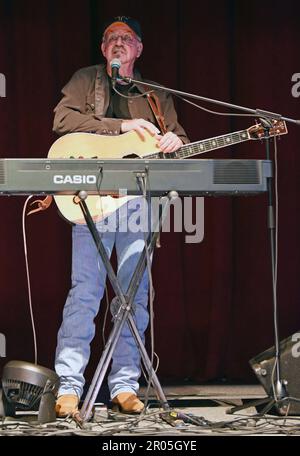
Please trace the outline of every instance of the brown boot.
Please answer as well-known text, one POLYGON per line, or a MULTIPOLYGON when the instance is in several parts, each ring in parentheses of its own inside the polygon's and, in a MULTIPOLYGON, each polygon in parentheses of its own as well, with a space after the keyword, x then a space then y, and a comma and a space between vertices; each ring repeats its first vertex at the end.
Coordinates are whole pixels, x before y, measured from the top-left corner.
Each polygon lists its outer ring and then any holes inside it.
POLYGON ((118 411, 122 413, 133 414, 139 414, 143 411, 144 407, 144 405, 133 392, 123 392, 119 394, 115 397, 114 397, 112 401, 114 405, 113 410, 117 409, 118 411))
POLYGON ((60 396, 59 396, 56 402, 55 410, 56 412, 57 417, 61 417, 59 418, 65 417, 69 415, 72 415, 78 411, 78 409, 79 399, 77 395, 73 394, 64 394, 60 396))

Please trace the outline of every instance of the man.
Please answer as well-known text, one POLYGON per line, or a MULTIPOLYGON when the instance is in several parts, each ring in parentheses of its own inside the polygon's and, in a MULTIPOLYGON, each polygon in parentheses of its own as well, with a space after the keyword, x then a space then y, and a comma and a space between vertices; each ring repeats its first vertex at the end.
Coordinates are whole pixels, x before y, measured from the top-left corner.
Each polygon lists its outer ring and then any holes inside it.
MULTIPOLYGON (((174 152, 184 143, 189 141, 178 121, 171 96, 161 91, 157 91, 167 130, 166 134, 161 134, 155 113, 152 110, 146 96, 138 96, 146 92, 140 85, 116 84, 118 90, 131 99, 121 97, 112 90, 110 62, 116 58, 121 61, 120 75, 142 79, 134 67, 143 50, 140 25, 136 20, 122 16, 113 19, 104 26, 102 39, 101 50, 106 60, 106 65, 98 65, 78 70, 63 90, 63 98, 55 109, 54 129, 59 135, 74 132, 89 132, 104 135, 118 135, 134 130, 142 139, 146 130, 156 138, 159 149, 165 153, 174 152)), ((58 416, 65 416, 76 411, 83 388, 84 382, 83 374, 90 355, 90 343, 94 336, 94 319, 98 312, 100 302, 104 292, 106 273, 88 229, 86 225, 74 225, 73 230, 72 285, 64 309, 63 320, 58 336, 55 365, 56 371, 60 377, 60 385, 56 409, 58 416)), ((113 355, 113 361, 108 381, 112 402, 124 413, 140 413, 143 409, 143 404, 137 396, 140 373, 140 354, 127 324, 125 324, 113 355)), ((117 275, 123 291, 127 290, 132 274, 144 246, 144 232, 103 232, 103 226, 108 220, 100 220, 95 223, 109 257, 115 243, 118 261, 117 275)), ((146 271, 134 299, 135 318, 142 339, 148 324, 148 279, 146 271)), ((118 212, 118 222, 121 223, 121 216, 118 212)))

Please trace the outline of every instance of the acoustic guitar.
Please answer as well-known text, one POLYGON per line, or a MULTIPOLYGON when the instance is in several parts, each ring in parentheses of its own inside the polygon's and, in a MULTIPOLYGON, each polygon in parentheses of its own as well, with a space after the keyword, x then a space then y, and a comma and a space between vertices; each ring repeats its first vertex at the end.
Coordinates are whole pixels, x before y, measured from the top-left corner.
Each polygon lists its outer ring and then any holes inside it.
MULTIPOLYGON (((95 134, 77 132, 64 135, 54 142, 49 151, 48 158, 55 159, 65 158, 74 159, 119 159, 123 158, 164 159, 181 159, 198 155, 217 149, 251 140, 264 139, 264 127, 259 123, 247 129, 183 145, 179 150, 171 154, 162 154, 157 145, 157 140, 146 131, 144 140, 134 131, 115 136, 107 136, 95 134)), ((131 198, 136 198, 136 196, 128 196, 117 198, 109 196, 88 195, 86 202, 94 221, 98 221, 112 213, 131 198)), ((76 224, 81 224, 85 223, 80 207, 74 201, 74 197, 69 195, 63 196, 57 194, 54 198, 60 212, 66 220, 76 224)), ((279 136, 287 133, 286 122, 274 120, 269 131, 270 136, 279 136)))

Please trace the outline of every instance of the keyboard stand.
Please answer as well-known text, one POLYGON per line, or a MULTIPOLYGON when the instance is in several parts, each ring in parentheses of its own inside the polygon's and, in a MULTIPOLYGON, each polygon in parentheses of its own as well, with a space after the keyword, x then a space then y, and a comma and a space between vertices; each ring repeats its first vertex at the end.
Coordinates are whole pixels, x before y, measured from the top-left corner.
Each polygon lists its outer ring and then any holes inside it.
POLYGON ((100 237, 85 201, 87 193, 83 191, 78 193, 78 203, 80 206, 87 224, 107 272, 110 281, 116 296, 119 308, 114 319, 114 325, 100 359, 80 412, 78 420, 83 424, 90 419, 92 408, 95 402, 104 378, 123 327, 127 320, 133 336, 139 349, 143 363, 163 409, 167 412, 170 408, 152 364, 138 331, 133 316, 132 304, 143 275, 146 267, 146 261, 147 255, 151 256, 156 244, 162 224, 169 209, 170 201, 178 196, 177 192, 172 191, 166 196, 160 198, 161 206, 161 210, 156 216, 154 227, 153 231, 149 233, 147 242, 134 271, 129 285, 126 294, 123 293, 100 237))

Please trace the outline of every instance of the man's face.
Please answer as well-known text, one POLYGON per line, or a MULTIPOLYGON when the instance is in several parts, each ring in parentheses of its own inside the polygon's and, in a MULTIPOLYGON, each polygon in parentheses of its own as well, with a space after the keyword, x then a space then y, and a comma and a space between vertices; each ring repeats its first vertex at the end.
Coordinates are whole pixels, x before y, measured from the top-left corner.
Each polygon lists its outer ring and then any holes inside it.
POLYGON ((103 41, 101 45, 101 49, 104 56, 109 63, 113 58, 118 58, 122 64, 133 64, 134 62, 141 54, 143 47, 142 43, 138 40, 135 34, 126 24, 122 25, 116 25, 112 24, 105 33, 103 41))

